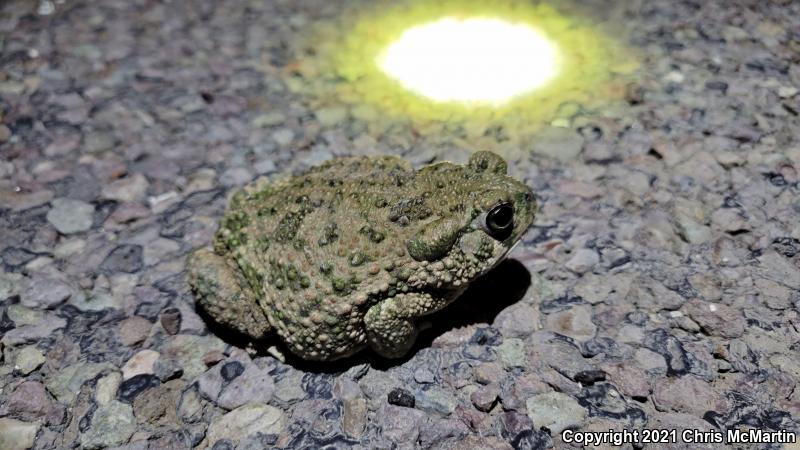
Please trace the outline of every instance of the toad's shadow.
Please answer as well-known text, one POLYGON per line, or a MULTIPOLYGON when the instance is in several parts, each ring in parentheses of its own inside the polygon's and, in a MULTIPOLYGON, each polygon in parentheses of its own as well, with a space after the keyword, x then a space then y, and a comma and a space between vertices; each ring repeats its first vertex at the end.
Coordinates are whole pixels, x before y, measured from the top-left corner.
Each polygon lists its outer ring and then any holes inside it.
MULTIPOLYGON (((286 363, 299 370, 315 373, 339 373, 359 364, 368 363, 374 368, 385 369, 403 364, 412 358, 419 350, 430 347, 436 338, 453 329, 480 323, 491 324, 500 311, 517 302, 524 296, 531 283, 531 274, 522 263, 513 259, 506 259, 488 273, 471 283, 466 291, 453 303, 440 311, 420 319, 419 323, 429 323, 431 326, 421 332, 411 350, 404 357, 396 359, 386 359, 367 349, 351 357, 329 362, 306 361, 294 355, 277 339, 270 339, 256 344, 260 355, 266 355, 265 349, 273 344, 286 356, 286 363)), ((247 339, 213 323, 204 315, 210 331, 228 343, 240 347, 247 346, 247 339)))
POLYGON ((474 324, 491 324, 499 313, 504 309, 522 299, 531 284, 531 274, 521 262, 511 259, 506 259, 488 273, 471 283, 466 291, 450 305, 442 310, 421 319, 420 322, 429 322, 432 327, 421 332, 411 350, 407 356, 394 362, 408 360, 421 349, 429 347, 436 338, 449 331, 458 328, 474 324))

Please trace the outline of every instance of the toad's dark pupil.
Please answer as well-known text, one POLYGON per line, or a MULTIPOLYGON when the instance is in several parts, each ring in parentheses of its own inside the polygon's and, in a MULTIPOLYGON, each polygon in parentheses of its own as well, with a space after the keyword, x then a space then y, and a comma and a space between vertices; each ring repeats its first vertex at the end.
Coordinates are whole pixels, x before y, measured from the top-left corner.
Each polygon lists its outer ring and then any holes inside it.
POLYGON ((505 238, 513 226, 513 206, 509 203, 503 203, 496 206, 487 214, 486 223, 488 230, 496 237, 501 239, 505 238))

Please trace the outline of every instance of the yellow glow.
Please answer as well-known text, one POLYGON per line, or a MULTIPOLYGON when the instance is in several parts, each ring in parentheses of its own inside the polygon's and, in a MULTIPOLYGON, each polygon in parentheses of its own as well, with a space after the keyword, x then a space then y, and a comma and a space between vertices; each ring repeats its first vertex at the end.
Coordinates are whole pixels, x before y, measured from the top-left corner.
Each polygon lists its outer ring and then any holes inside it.
POLYGON ((519 95, 539 88, 554 78, 558 71, 558 53, 556 47, 540 32, 532 27, 491 18, 476 18, 459 20, 448 17, 438 21, 410 28, 379 57, 379 64, 384 71, 408 89, 436 101, 455 101, 501 103, 519 95))
MULTIPOLYGON (((416 140, 397 139, 392 145, 407 148, 428 140, 474 150, 490 148, 507 156, 528 148, 541 126, 580 126, 588 120, 583 116, 602 115, 603 108, 617 108, 629 84, 639 77, 638 57, 624 45, 624 27, 617 23, 599 23, 577 15, 569 15, 543 2, 524 0, 380 0, 371 2, 355 1, 332 17, 315 22, 309 33, 304 33, 291 41, 295 54, 300 56, 287 67, 283 79, 288 89, 305 99, 313 110, 337 110, 342 119, 332 122, 329 127, 340 126, 346 117, 351 117, 358 128, 376 139, 383 138, 391 140, 409 130, 416 140), (556 51, 556 75, 540 85, 502 101, 474 101, 479 90, 467 92, 472 101, 439 101, 411 89, 383 68, 390 49, 410 30, 440 22, 445 18, 463 22, 478 19, 490 19, 533 29, 549 40, 556 51)), ((467 74, 473 76, 485 68, 476 56, 473 60, 479 69, 467 74)), ((506 88, 507 81, 495 83, 495 88, 506 88)), ((507 75, 518 75, 519 70, 507 70, 507 75)), ((476 48, 470 48, 470 54, 476 55, 476 48)), ((449 95, 433 95, 444 99, 449 95)))

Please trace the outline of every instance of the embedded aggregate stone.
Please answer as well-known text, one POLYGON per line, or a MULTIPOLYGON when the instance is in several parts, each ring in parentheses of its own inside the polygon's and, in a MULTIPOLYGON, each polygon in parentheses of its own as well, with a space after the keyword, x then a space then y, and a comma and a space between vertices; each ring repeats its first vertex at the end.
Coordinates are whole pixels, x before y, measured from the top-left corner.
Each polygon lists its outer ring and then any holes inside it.
POLYGON ((397 442, 414 442, 418 439, 420 431, 427 418, 425 413, 415 409, 386 404, 381 409, 378 413, 381 433, 382 437, 390 441, 397 442))
POLYGON ((118 401, 113 401, 105 405, 98 407, 92 414, 88 428, 81 434, 80 441, 83 448, 91 449, 118 446, 127 442, 130 437, 134 434, 136 427, 131 406, 118 401))
POLYGON ((533 429, 534 425, 531 419, 526 414, 522 414, 515 411, 509 411, 503 413, 500 417, 500 423, 502 428, 501 432, 504 437, 513 439, 527 430, 533 429))
POLYGON ((180 331, 182 318, 180 310, 176 308, 169 308, 163 312, 160 318, 160 322, 162 326, 168 334, 173 335, 177 334, 180 331))
MULTIPOLYGON (((438 120, 390 91, 377 94, 331 68, 339 45, 359 23, 350 12, 374 18, 387 11, 361 2, 172 2, 7 1, 0 3, 0 349, 0 448, 236 449, 371 448, 562 448, 557 430, 778 428, 799 432, 797 339, 800 239, 796 225, 800 152, 797 120, 800 67, 795 57, 800 2, 767 2, 580 2, 579 14, 587 27, 617 39, 629 67, 613 67, 609 80, 587 87, 592 101, 566 100, 539 123, 500 112, 489 121, 466 115, 438 120), (407 182, 406 175, 445 160, 463 167, 482 149, 503 157, 506 171, 534 193, 540 207, 532 227, 481 281, 470 278, 463 295, 440 311, 414 320, 420 335, 402 359, 387 359, 369 350, 330 364, 301 362, 282 344, 262 348, 208 322, 190 282, 186 256, 198 248, 264 246, 226 262, 237 267, 264 260, 241 284, 250 285, 266 273, 287 292, 321 293, 308 311, 324 311, 325 300, 363 293, 369 279, 389 277, 389 290, 424 282, 440 269, 433 260, 450 240, 408 247, 409 235, 450 214, 448 203, 466 203, 467 195, 450 198, 435 188, 350 189, 361 197, 381 192, 369 208, 344 208, 318 203, 328 184, 312 185, 307 192, 248 215, 251 229, 237 228, 246 219, 228 214, 234 193, 263 175, 269 184, 345 157, 398 157, 404 166, 390 184, 407 182), (415 254, 426 273, 410 273, 388 265, 396 250, 415 254), (409 107, 391 114, 364 95, 409 107), (344 220, 318 220, 330 209, 354 212, 344 220), (331 265, 304 258, 308 249, 328 254, 331 265), (389 399, 399 387, 415 402, 389 399), (400 199, 384 194, 407 189, 400 199), (275 233, 269 242, 251 239, 275 233)), ((335 318, 367 308, 333 302, 335 318)), ((710 445, 677 443, 662 448, 717 448, 710 445)), ((326 333, 330 343, 352 331, 346 328, 326 333)), ((297 328, 299 337, 315 323, 297 328)))
POLYGON ((531 149, 532 152, 544 155, 549 157, 566 161, 573 159, 579 154, 584 143, 584 139, 572 130, 566 128, 554 127, 547 127, 540 132, 539 138, 534 143, 531 149))
POLYGON ((415 396, 411 393, 401 388, 397 388, 389 392, 387 400, 391 404, 404 407, 412 408, 415 406, 416 402, 415 396))
POLYGON ((710 334, 722 336, 728 338, 736 338, 742 335, 746 326, 744 318, 739 311, 726 305, 703 301, 695 299, 688 302, 684 307, 688 315, 698 323, 703 330, 710 334))
POLYGON ((469 428, 462 420, 451 418, 433 420, 429 426, 420 429, 419 444, 425 448, 434 448, 448 445, 457 444, 470 434, 469 428))
POLYGON ((194 423, 202 419, 203 405, 197 392, 195 389, 190 389, 183 392, 178 402, 178 406, 177 413, 181 420, 187 423, 194 423))
POLYGON ((528 399, 526 403, 528 415, 535 425, 539 427, 545 427, 555 436, 565 429, 569 427, 573 427, 581 425, 588 413, 573 397, 559 392, 552 392, 534 396, 528 399))
POLYGON ((178 334, 160 348, 160 352, 163 358, 174 360, 176 364, 183 372, 183 376, 189 379, 195 379, 206 370, 206 366, 203 360, 203 356, 213 351, 220 351, 224 349, 224 342, 215 336, 211 335, 202 336, 183 334, 178 334))
POLYGON ((45 384, 48 390, 61 402, 67 404, 71 404, 75 398, 82 385, 102 372, 113 367, 110 363, 77 362, 68 366, 62 368, 56 373, 45 379, 45 384))
MULTIPOLYGON (((443 417, 450 415, 458 404, 456 397, 449 392, 441 388, 435 386, 431 386, 426 389, 420 389, 414 393, 414 407, 434 415, 439 415, 443 417)), ((403 400, 402 404, 407 404, 403 400)))
POLYGON ((142 350, 131 357, 121 368, 123 377, 123 380, 127 380, 134 377, 134 376, 146 374, 153 374, 153 369, 156 362, 160 355, 159 353, 153 350, 142 350))
POLYGON ((51 201, 52 207, 47 214, 47 219, 61 234, 72 234, 88 231, 92 226, 93 222, 94 206, 83 201, 69 198, 58 198, 51 201))
POLYGON ((296 373, 292 375, 282 377, 276 384, 274 395, 275 399, 286 404, 293 404, 307 397, 307 393, 303 388, 300 374, 296 373))
POLYGON ((160 384, 160 380, 156 376, 149 374, 137 374, 122 382, 119 387, 117 394, 117 398, 121 401, 128 403, 130 403, 141 393, 160 384))
POLYGON ((118 372, 112 372, 97 380, 95 395, 96 402, 101 405, 106 404, 115 399, 117 391, 122 380, 122 375, 118 372))
POLYGON ((530 306, 523 303, 519 303, 506 308, 495 318, 494 325, 501 332, 503 336, 519 338, 524 338, 528 336, 539 328, 539 319, 538 312, 530 306))
POLYGON ((173 380, 164 384, 144 392, 135 399, 132 405, 134 409, 134 413, 139 423, 149 423, 155 425, 177 425, 179 422, 177 416, 177 409, 180 391, 184 386, 183 382, 179 380, 173 380))
POLYGON ((146 339, 152 327, 152 323, 146 319, 140 316, 132 316, 120 322, 118 329, 118 333, 120 340, 124 345, 133 346, 140 343, 146 339))
POLYGON ((496 384, 488 384, 488 385, 480 387, 470 395, 470 399, 477 409, 486 412, 490 411, 495 404, 500 392, 499 386, 496 384))
POLYGON ((722 398, 703 381, 691 375, 679 377, 669 377, 662 382, 655 385, 653 392, 653 400, 658 410, 668 410, 681 413, 702 414, 706 411, 725 411, 729 408, 726 399, 722 398))
POLYGON ((363 434, 367 424, 368 405, 365 399, 361 398, 344 399, 342 414, 342 430, 347 435, 356 438, 360 438, 363 434))
POLYGON ((136 272, 143 267, 143 259, 142 261, 143 250, 141 245, 124 244, 119 246, 112 250, 101 264, 101 268, 109 272, 120 272, 131 273, 136 272))
POLYGON ((130 202, 142 200, 146 192, 148 185, 147 179, 140 173, 137 173, 112 182, 106 185, 102 189, 101 194, 103 198, 124 202, 130 202))
POLYGON ((207 431, 205 440, 201 443, 200 448, 212 448, 220 439, 229 439, 234 446, 243 439, 255 433, 262 433, 266 435, 280 433, 283 429, 286 419, 284 413, 273 406, 257 403, 249 403, 218 417, 210 425, 207 431))
POLYGON ((525 345, 523 341, 515 338, 505 340, 499 347, 497 351, 499 359, 507 369, 515 367, 525 367, 527 363, 527 354, 525 345))
POLYGON ((20 294, 20 303, 24 306, 35 308, 51 308, 64 302, 73 295, 73 289, 68 285, 62 281, 41 276, 37 276, 27 280, 26 286, 20 294))
POLYGON ((435 383, 435 374, 428 369, 424 367, 419 367, 421 368, 416 369, 414 373, 414 379, 419 383, 425 384, 430 383, 435 383))
POLYGON ((40 424, 36 422, 25 422, 10 418, 0 418, 0 447, 10 450, 25 450, 33 447, 36 435, 39 428, 40 424))
POLYGON ((18 371, 23 375, 27 375, 40 367, 46 360, 42 352, 34 345, 29 345, 19 350, 16 356, 14 367, 18 371))
POLYGON ((41 420, 49 424, 60 424, 63 418, 65 410, 63 406, 53 400, 43 385, 36 381, 25 381, 16 386, 7 398, 6 402, 0 407, 0 414, 5 415, 13 415, 30 422, 41 420))
POLYGON ((243 405, 249 402, 267 402, 271 400, 275 389, 274 382, 272 376, 264 370, 253 364, 246 367, 240 375, 230 379, 226 378, 225 366, 222 370, 222 377, 229 382, 221 391, 217 401, 218 406, 228 409, 233 409, 243 405))

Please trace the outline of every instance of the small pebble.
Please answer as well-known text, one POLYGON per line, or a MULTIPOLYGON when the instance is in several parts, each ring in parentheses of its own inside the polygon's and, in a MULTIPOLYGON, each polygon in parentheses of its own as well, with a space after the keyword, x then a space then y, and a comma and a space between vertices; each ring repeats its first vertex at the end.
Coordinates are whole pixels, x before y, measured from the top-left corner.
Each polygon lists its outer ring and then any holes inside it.
POLYGON ((160 318, 160 322, 162 326, 168 334, 172 335, 176 335, 180 330, 181 323, 181 319, 182 319, 180 310, 176 308, 169 308, 163 312, 160 318))
POLYGON ((415 407, 415 396, 408 391, 401 388, 394 388, 388 395, 388 403, 393 405, 411 408, 415 407))

